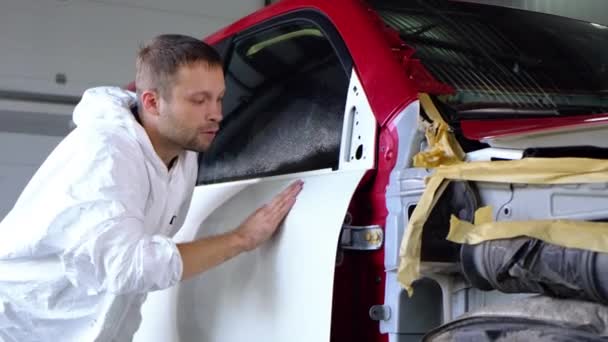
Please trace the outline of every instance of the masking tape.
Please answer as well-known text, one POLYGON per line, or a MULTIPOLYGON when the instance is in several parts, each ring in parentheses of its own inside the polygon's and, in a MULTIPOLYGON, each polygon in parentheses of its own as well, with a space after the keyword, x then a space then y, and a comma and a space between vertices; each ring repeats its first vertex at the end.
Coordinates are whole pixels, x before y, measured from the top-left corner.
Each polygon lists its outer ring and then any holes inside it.
MULTIPOLYGON (((420 260, 422 229, 432 210, 451 180, 481 181, 487 182, 536 184, 564 184, 608 182, 608 161, 583 158, 529 158, 518 160, 463 163, 465 154, 428 94, 420 93, 419 98, 420 104, 432 122, 427 129, 426 134, 429 150, 418 153, 413 160, 415 167, 436 168, 435 173, 427 179, 426 188, 409 220, 400 248, 400 263, 398 271, 398 280, 411 297, 413 293, 412 283, 420 277, 420 260)), ((492 239, 509 238, 523 235, 537 238, 547 242, 568 247, 608 252, 608 237, 604 230, 608 228, 608 223, 595 223, 583 221, 550 220, 518 222, 493 222, 491 208, 485 207, 475 211, 475 225, 452 217, 448 240, 460 243, 477 243, 492 239)))
POLYGON ((448 165, 461 163, 464 158, 465 154, 450 129, 448 125, 443 119, 430 97, 423 93, 419 95, 419 100, 422 107, 433 123, 427 127, 426 134, 427 141, 429 146, 429 150, 420 152, 414 156, 413 163, 415 167, 433 168, 442 165, 448 165))
MULTIPOLYGON (((608 160, 602 160, 583 158, 527 158, 519 160, 462 163, 437 167, 434 174, 427 179, 427 186, 411 217, 400 248, 400 263, 398 273, 398 280, 411 296, 413 292, 411 284, 419 278, 421 239, 423 226, 438 199, 450 180, 461 180, 506 183, 541 184, 567 184, 608 182, 608 160)), ((549 220, 518 222, 491 222, 491 216, 486 209, 476 214, 476 225, 453 219, 449 237, 452 241, 462 243, 478 243, 486 240, 513 237, 523 235, 538 238, 544 241, 562 246, 608 252, 608 235, 604 229, 608 229, 608 224, 582 221, 549 220)))

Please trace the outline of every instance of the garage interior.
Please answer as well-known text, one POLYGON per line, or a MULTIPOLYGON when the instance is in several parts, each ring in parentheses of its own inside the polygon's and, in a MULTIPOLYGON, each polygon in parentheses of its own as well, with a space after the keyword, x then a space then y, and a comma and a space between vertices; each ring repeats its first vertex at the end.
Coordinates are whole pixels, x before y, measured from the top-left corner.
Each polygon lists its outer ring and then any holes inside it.
MULTIPOLYGON (((25 186, 50 153, 74 127, 71 118, 72 112, 86 89, 98 86, 126 86, 134 80, 135 53, 138 47, 156 35, 164 33, 177 33, 203 38, 250 14, 279 1, 259 0, 177 0, 173 1, 147 0, 3 0, 0 6, 0 89, 0 220, 10 211, 25 186)), ((499 6, 568 17, 593 23, 599 29, 608 29, 608 3, 604 0, 453 0, 458 1, 499 6)))
MULTIPOLYGON (((6 214, 31 176, 54 147, 70 130, 70 114, 86 87, 102 85, 125 85, 132 81, 134 54, 138 45, 157 34, 171 32, 203 37, 271 3, 271 1, 212 1, 180 0, 169 3, 157 0, 55 0, 42 2, 34 0, 4 0, 1 5, 0 20, 2 59, 0 66, 0 179, 0 217, 6 214), (19 146, 23 152, 15 153, 14 146, 19 146)), ((603 0, 570 1, 566 0, 473 0, 473 2, 512 7, 570 17, 602 24, 608 24, 603 0)))

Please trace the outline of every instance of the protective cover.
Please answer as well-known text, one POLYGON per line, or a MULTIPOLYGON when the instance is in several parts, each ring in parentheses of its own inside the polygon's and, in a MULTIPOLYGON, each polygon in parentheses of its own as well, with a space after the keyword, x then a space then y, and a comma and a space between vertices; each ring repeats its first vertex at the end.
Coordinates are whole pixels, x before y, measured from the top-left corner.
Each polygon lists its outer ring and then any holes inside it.
POLYGON ((497 289, 507 293, 540 293, 563 298, 573 298, 608 303, 608 278, 605 274, 605 270, 608 265, 608 254, 579 249, 568 248, 547 243, 540 240, 527 238, 517 238, 481 242, 477 245, 463 245, 461 251, 462 270, 464 274, 475 287, 485 290, 497 289))

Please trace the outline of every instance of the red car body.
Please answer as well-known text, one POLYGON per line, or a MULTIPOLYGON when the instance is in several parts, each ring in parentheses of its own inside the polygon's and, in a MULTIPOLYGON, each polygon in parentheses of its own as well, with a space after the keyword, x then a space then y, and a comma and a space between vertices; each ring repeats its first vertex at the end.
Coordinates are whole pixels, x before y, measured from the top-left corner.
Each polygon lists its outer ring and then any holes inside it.
MULTIPOLYGON (((448 94, 454 91, 453 86, 436 80, 415 55, 415 49, 402 39, 396 31, 388 27, 372 8, 363 1, 351 0, 284 0, 262 9, 205 38, 206 42, 214 46, 227 42, 242 32, 279 17, 304 11, 313 11, 321 14, 329 20, 339 34, 352 58, 354 68, 362 84, 377 122, 377 146, 375 168, 368 173, 353 198, 350 209, 355 224, 385 226, 387 215, 386 191, 389 181, 389 176, 395 165, 399 151, 400 142, 393 123, 394 117, 417 99, 420 92, 436 95, 448 94)), ((370 319, 370 307, 384 303, 385 277, 384 249, 366 252, 345 251, 343 262, 336 268, 332 325, 332 341, 358 341, 381 342, 388 341, 388 335, 380 333, 378 322, 370 319)), ((580 116, 564 117, 511 118, 492 120, 469 119, 460 121, 463 134, 466 138, 479 141, 494 138, 560 128, 605 124, 608 114, 593 114, 580 116)))

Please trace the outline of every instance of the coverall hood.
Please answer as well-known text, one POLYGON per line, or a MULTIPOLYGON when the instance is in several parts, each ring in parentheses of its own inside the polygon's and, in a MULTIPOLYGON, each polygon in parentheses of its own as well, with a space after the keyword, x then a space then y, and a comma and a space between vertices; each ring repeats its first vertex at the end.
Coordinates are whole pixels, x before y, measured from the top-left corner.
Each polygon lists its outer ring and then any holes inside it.
POLYGON ((150 140, 146 132, 136 119, 132 110, 137 107, 137 98, 135 93, 118 87, 97 87, 86 90, 83 95, 81 100, 75 108, 73 114, 73 121, 76 126, 103 129, 110 127, 115 130, 121 129, 138 140, 147 158, 158 161, 155 165, 162 172, 166 167, 160 158, 156 153, 150 140))

